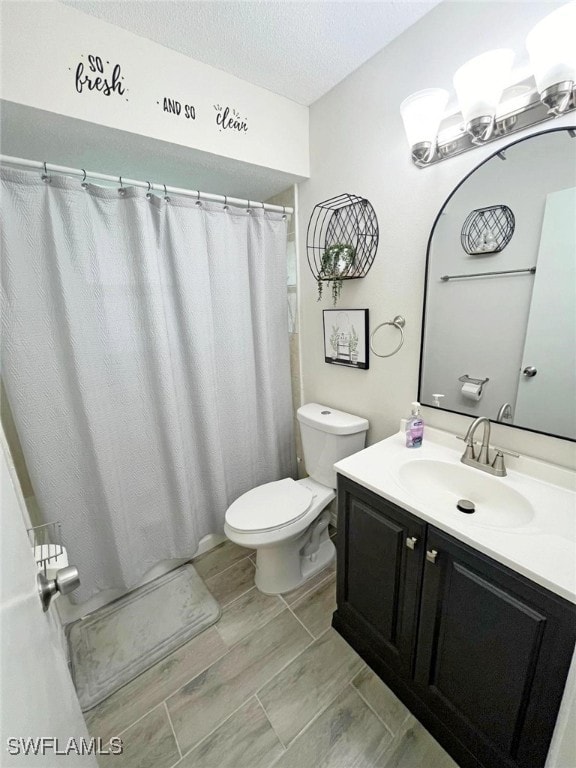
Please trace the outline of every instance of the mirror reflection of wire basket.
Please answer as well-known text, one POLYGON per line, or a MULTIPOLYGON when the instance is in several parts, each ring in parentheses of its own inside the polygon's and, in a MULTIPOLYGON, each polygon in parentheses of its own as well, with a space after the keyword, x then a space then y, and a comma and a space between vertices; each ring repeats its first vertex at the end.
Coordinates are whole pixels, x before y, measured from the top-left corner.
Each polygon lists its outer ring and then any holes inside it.
POLYGON ((337 277, 342 280, 354 279, 364 277, 371 267, 377 251, 379 236, 378 222, 375 211, 367 199, 346 193, 329 199, 316 205, 312 212, 307 231, 307 255, 310 268, 316 280, 331 280, 334 276, 333 272, 326 277, 323 273, 323 257, 328 248, 335 246, 348 246, 355 251, 353 259, 344 259, 337 277))
POLYGON ((501 252, 511 240, 515 229, 515 218, 511 209, 503 204, 474 210, 466 217, 461 233, 461 243, 464 250, 470 255, 481 255, 501 252))

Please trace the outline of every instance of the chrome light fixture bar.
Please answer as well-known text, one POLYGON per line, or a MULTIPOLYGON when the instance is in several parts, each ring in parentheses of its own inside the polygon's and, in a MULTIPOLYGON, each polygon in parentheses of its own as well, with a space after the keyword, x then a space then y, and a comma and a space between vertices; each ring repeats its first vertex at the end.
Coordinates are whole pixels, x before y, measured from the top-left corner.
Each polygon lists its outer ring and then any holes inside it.
MULTIPOLYGON (((538 93, 531 88, 531 92, 523 104, 512 108, 508 111, 495 115, 491 129, 491 135, 481 143, 488 144, 501 138, 524 130, 555 118, 556 114, 551 114, 548 105, 542 101, 538 93)), ((472 150, 480 145, 478 139, 461 124, 456 130, 443 127, 441 122, 436 145, 436 150, 433 156, 428 162, 414 163, 421 168, 429 166, 472 150)), ((576 90, 572 89, 570 100, 562 114, 566 114, 576 109, 576 90)), ((450 117, 446 122, 451 122, 450 117)))
POLYGON ((575 82, 571 80, 558 83, 551 86, 543 91, 540 98, 544 105, 548 107, 549 114, 553 116, 558 116, 567 112, 574 108, 574 96, 575 82))
POLYGON ((454 84, 462 116, 462 123, 454 130, 447 130, 453 116, 443 120, 442 114, 448 99, 447 92, 440 89, 427 89, 413 94, 404 100, 400 108, 414 163, 419 167, 429 166, 505 136, 566 114, 576 109, 576 0, 572 1, 554 11, 538 23, 528 35, 526 43, 534 76, 520 88, 528 95, 523 99, 500 103, 505 86, 509 84, 514 52, 507 49, 489 51, 466 62, 454 75, 454 84))

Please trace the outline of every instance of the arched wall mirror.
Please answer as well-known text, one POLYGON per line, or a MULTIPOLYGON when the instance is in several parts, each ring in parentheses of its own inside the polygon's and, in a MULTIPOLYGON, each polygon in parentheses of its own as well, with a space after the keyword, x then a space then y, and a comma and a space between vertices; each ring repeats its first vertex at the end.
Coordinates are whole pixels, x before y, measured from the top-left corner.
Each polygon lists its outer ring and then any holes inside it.
POLYGON ((439 213, 429 238, 420 372, 419 399, 424 405, 475 417, 481 415, 502 423, 576 441, 576 129, 568 128, 543 132, 514 143, 485 161, 456 187, 439 213))

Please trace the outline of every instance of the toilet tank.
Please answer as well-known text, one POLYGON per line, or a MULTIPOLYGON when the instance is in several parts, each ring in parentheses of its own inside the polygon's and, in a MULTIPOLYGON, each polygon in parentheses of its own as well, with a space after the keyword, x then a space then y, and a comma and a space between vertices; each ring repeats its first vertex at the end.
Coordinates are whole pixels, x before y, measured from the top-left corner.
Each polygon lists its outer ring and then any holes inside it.
POLYGON ((310 403, 298 408, 297 417, 300 427, 306 470, 312 479, 330 488, 336 488, 336 474, 333 465, 340 460, 364 448, 366 433, 370 424, 366 419, 316 403, 310 403))

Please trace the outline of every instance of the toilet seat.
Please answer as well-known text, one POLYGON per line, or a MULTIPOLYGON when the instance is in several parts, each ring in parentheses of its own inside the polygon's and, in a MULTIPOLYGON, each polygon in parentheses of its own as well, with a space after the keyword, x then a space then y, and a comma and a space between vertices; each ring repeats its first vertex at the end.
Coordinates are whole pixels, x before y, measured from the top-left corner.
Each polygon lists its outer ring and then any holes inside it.
POLYGON ((303 517, 309 509, 314 499, 313 492, 291 478, 287 478, 282 480, 268 483, 257 487, 240 496, 228 509, 226 513, 226 523, 230 528, 239 532, 259 533, 278 529, 293 523, 303 517))

